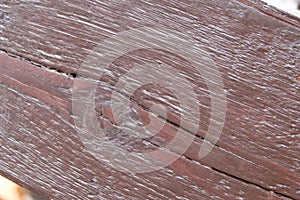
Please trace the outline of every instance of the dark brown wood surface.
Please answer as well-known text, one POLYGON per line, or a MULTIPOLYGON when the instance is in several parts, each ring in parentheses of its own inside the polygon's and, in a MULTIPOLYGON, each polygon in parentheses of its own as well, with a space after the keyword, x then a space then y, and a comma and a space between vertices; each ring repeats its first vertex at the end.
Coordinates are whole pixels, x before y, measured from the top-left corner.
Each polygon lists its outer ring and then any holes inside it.
MULTIPOLYGON (((299 82, 297 78, 300 74, 299 64, 300 46, 300 20, 257 1, 109 1, 100 2, 88 1, 47 1, 42 2, 24 1, 5 1, 0 4, 1 17, 0 22, 0 48, 4 54, 0 56, 1 110, 1 146, 0 173, 47 197, 55 199, 143 199, 300 199, 300 105, 299 82), (164 169, 149 173, 139 174, 128 174, 117 171, 102 163, 89 154, 75 130, 72 111, 72 88, 74 81, 81 77, 76 73, 89 53, 99 42, 121 31, 144 26, 159 26, 189 34, 210 54, 220 71, 224 82, 227 100, 226 118, 221 136, 213 150, 203 160, 198 157, 199 149, 203 144, 208 125, 211 102, 207 86, 187 62, 178 57, 159 50, 136 51, 120 58, 111 65, 100 81, 108 85, 98 84, 96 106, 101 123, 119 143, 130 148, 144 150, 145 146, 129 137, 131 133, 120 129, 111 116, 109 101, 113 88, 120 76, 139 64, 151 62, 158 59, 183 72, 196 90, 201 116, 200 128, 195 132, 187 127, 179 127, 180 112, 176 108, 177 103, 171 92, 152 85, 143 86, 149 93, 145 94, 139 89, 132 97, 132 106, 142 123, 146 123, 150 114, 156 114, 156 119, 160 120, 160 113, 149 113, 149 109, 153 103, 163 103, 168 109, 167 123, 157 136, 148 139, 148 149, 165 146, 180 128, 185 135, 196 134, 196 138, 183 157, 164 169)), ((127 98, 130 94, 125 90, 121 94, 127 98)), ((169 149, 165 149, 166 153, 175 153, 169 149)))

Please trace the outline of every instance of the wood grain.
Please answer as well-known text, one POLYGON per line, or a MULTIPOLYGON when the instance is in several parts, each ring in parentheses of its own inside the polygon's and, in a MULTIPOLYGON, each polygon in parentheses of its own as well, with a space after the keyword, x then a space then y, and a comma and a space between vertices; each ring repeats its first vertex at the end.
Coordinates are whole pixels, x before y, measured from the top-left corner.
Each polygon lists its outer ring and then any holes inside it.
MULTIPOLYGON (((2 99, 1 116, 1 172, 42 195, 55 199, 64 198, 97 199, 101 198, 112 199, 121 199, 127 197, 137 199, 141 198, 160 199, 172 199, 176 198, 199 199, 215 198, 219 199, 238 198, 251 199, 255 198, 262 199, 279 199, 284 197, 255 184, 224 174, 221 170, 241 169, 245 167, 245 173, 250 173, 246 167, 250 166, 257 167, 249 162, 243 162, 236 156, 217 147, 204 162, 207 166, 184 157, 178 160, 168 167, 151 173, 141 174, 126 174, 116 171, 97 160, 86 151, 74 127, 71 116, 70 103, 71 88, 73 79, 66 76, 30 65, 5 56, 1 56, 1 95, 2 99), (13 73, 7 71, 6 68, 14 68, 13 73), (211 165, 219 169, 220 171, 207 167, 211 165), (58 104, 57 98, 66 103, 58 104), (50 80, 45 82, 38 83, 39 80, 50 80), (228 164, 229 158, 233 161, 228 164), (217 158, 224 157, 222 161, 217 158)), ((288 186, 297 187, 299 178, 287 170, 276 166, 293 182, 287 182, 288 186)), ((166 135, 174 135, 174 127, 168 125, 159 135, 163 142, 168 142, 166 135)), ((102 122, 107 126, 111 137, 117 137, 116 129, 103 117, 102 122)), ((186 155, 193 155, 193 150, 197 150, 203 141, 197 140, 186 155)), ((273 184, 277 181, 282 182, 286 180, 277 175, 277 180, 273 177, 273 184)), ((263 169, 257 168, 256 173, 263 169)), ((294 188, 289 188, 293 193, 294 188)), ((121 138, 120 143, 124 143, 121 138)))
MULTIPOLYGON (((32 67, 1 55, 1 83, 5 85, 1 90, 5 93, 5 101, 9 108, 6 112, 17 116, 2 118, 5 122, 23 120, 20 126, 8 124, 1 131, 6 133, 11 131, 12 143, 6 143, 2 163, 1 171, 9 176, 25 183, 25 178, 13 169, 14 159, 22 157, 21 152, 16 146, 24 147, 30 159, 20 172, 30 171, 31 187, 38 188, 45 194, 48 186, 54 193, 54 198, 74 196, 77 189, 85 198, 88 191, 104 191, 103 198, 116 199, 135 195, 120 186, 123 184, 131 188, 140 188, 140 193, 134 198, 141 198, 144 193, 152 191, 149 198, 165 198, 185 197, 189 199, 213 198, 228 199, 238 198, 237 190, 244 191, 242 198, 260 198, 284 196, 295 199, 299 199, 300 141, 299 135, 300 115, 300 98, 298 77, 300 73, 299 63, 300 47, 300 20, 257 1, 187 1, 127 1, 123 3, 118 1, 48 1, 37 2, 12 0, 0 3, 1 18, 0 23, 0 49, 10 55, 34 64, 32 67), (175 107, 179 105, 171 91, 152 85, 146 85, 131 96, 127 91, 121 91, 124 97, 131 97, 133 107, 138 111, 139 119, 147 119, 151 105, 160 102, 168 108, 167 124, 157 137, 149 140, 153 146, 164 146, 174 135, 174 130, 180 128, 187 134, 196 134, 197 138, 181 159, 169 167, 174 176, 168 175, 167 169, 139 177, 133 177, 115 172, 111 179, 121 183, 117 186, 106 181, 96 184, 100 189, 92 189, 88 182, 79 183, 74 187, 72 183, 83 179, 90 174, 84 170, 84 162, 92 170, 91 174, 98 178, 108 176, 113 170, 102 165, 86 153, 82 153, 84 148, 73 130, 71 103, 71 88, 78 69, 91 51, 103 40, 122 31, 144 26, 159 26, 188 34, 208 52, 221 72, 226 91, 227 101, 226 119, 222 134, 215 148, 204 160, 197 157, 208 127, 211 103, 208 89, 204 81, 190 65, 187 61, 178 56, 159 50, 134 51, 116 60, 100 80, 99 85, 105 83, 107 87, 98 87, 97 96, 97 110, 103 119, 105 126, 110 127, 112 136, 116 135, 109 104, 112 91, 120 77, 141 63, 151 63, 158 59, 181 71, 188 79, 196 92, 201 113, 200 127, 195 133, 187 127, 179 127, 181 112, 175 107), (211 185, 203 184, 205 175, 201 173, 205 169, 210 183, 215 184, 217 180, 208 176, 223 177, 229 185, 230 191, 210 189, 211 185), (28 169, 30 161, 46 155, 47 149, 60 160, 55 162, 47 157, 40 164, 36 169, 28 169), (65 167, 73 166, 81 178, 77 179, 69 175, 59 177, 65 167), (20 136, 23 132, 28 133, 29 144, 39 150, 33 153, 20 136), (39 118, 46 123, 39 125, 31 125, 27 128, 26 124, 39 118), (44 182, 33 174, 40 170, 48 179, 44 182), (45 150, 35 147, 40 141, 53 141, 46 144, 45 150), (48 172, 45 167, 54 163, 60 166, 48 172), (177 180, 173 174, 189 178, 186 182, 177 180), (42 137, 45 126, 49 126, 50 132, 42 137), (67 194, 62 194, 66 188, 74 188, 67 194), (66 145, 70 146, 60 154, 60 149, 66 145), (69 154, 74 151, 79 161, 69 154), (165 180, 164 184, 158 181, 155 176, 165 180), (58 185, 65 178, 67 184, 58 185), (177 188, 185 188, 186 192, 180 192, 177 188), (28 122, 23 118, 28 111, 28 122), (39 116, 31 116, 33 112, 38 112, 39 116), (117 196, 110 196, 113 189, 117 196), (48 125, 50 118, 55 124, 48 125), (52 147, 55 142, 60 144, 56 147, 52 147), (50 111, 49 117, 43 115, 50 111), (20 144, 13 140, 22 140, 20 144), (24 108, 29 104, 32 108, 24 108), (146 185, 140 186, 139 181, 146 185), (51 181, 51 177, 58 180, 51 181)), ((227 188, 221 184, 217 188, 227 188)))

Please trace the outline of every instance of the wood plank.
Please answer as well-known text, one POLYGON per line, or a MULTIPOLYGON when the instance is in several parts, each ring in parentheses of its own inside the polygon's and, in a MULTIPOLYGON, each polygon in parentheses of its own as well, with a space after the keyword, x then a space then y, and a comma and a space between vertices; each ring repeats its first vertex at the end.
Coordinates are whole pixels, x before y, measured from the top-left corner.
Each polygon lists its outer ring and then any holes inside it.
MULTIPOLYGON (((276 193, 281 193, 285 196, 294 196, 299 185, 299 176, 287 169, 275 164, 267 166, 263 160, 257 163, 245 160, 219 147, 214 148, 212 153, 204 160, 197 160, 197 151, 203 142, 198 138, 183 157, 165 169, 146 174, 131 175, 118 172, 101 163, 87 152, 74 128, 73 121, 71 117, 71 89, 74 79, 58 73, 36 67, 5 56, 1 54, 1 98, 2 112, 6 113, 1 118, 1 148, 3 153, 1 157, 1 173, 20 181, 24 185, 43 195, 50 197, 49 191, 54 194, 50 198, 71 198, 79 194, 85 198, 87 194, 91 198, 114 198, 116 194, 122 197, 133 195, 130 189, 138 188, 139 192, 135 198, 140 198, 149 193, 149 198, 169 198, 182 197, 199 199, 214 198, 224 199, 241 197, 247 199, 257 198, 262 199, 279 197, 276 193), (274 185, 279 183, 285 185, 279 186, 274 185), (107 177, 111 177, 110 181, 106 181, 107 177)), ((167 143, 174 133, 175 126, 167 125, 158 135, 159 139, 148 140, 154 144, 161 145, 167 143)), ((103 114, 103 119, 112 136, 118 138, 109 122, 105 119, 109 112, 103 114)), ((144 110, 140 109, 140 115, 146 115, 144 110)), ((124 137, 119 143, 124 144, 124 137)), ((101 92, 108 88, 100 88, 101 92)))
MULTIPOLYGON (((299 133, 300 115, 300 101, 298 77, 300 73, 299 63, 300 45, 299 19, 283 13, 256 0, 248 1, 193 1, 158 1, 144 2, 130 1, 123 3, 116 1, 103 2, 85 1, 56 1, 33 2, 6 1, 0 4, 1 17, 0 24, 0 49, 37 65, 41 65, 79 78, 81 74, 77 73, 82 63, 97 44, 113 35, 129 29, 145 26, 158 26, 189 34, 209 53, 222 75, 227 98, 226 120, 221 136, 212 152, 204 159, 199 159, 198 152, 208 129, 211 103, 208 89, 203 78, 188 63, 179 56, 160 51, 135 51, 121 57, 111 65, 99 84, 106 84, 108 88, 100 88, 97 94, 97 110, 112 122, 108 107, 112 90, 121 76, 142 63, 153 63, 153 60, 159 60, 181 71, 188 79, 195 90, 198 99, 201 116, 200 128, 196 131, 187 126, 180 127, 186 132, 197 134, 196 140, 185 154, 186 157, 217 170, 221 173, 250 182, 262 188, 297 199, 299 195, 300 143, 299 133)), ((1 76, 8 86, 14 85, 11 77, 24 83, 17 91, 33 96, 54 108, 63 119, 70 120, 71 107, 69 91, 73 83, 65 80, 65 75, 53 79, 48 70, 34 78, 35 73, 31 73, 33 69, 18 74, 7 66, 15 66, 14 61, 10 64, 2 66, 2 71, 5 76, 1 76)), ((131 97, 140 117, 145 116, 153 104, 162 103, 168 110, 166 119, 169 121, 166 133, 162 131, 161 136, 150 141, 157 146, 165 145, 174 134, 174 129, 179 127, 181 113, 177 108, 178 104, 171 91, 157 87, 146 85, 131 96, 129 91, 121 91, 125 97, 131 97)), ((151 114, 160 115, 156 110, 151 114)), ((95 74, 86 74, 92 78, 95 74)))
MULTIPOLYGON (((146 26, 161 26, 181 32, 189 32, 199 44, 206 47, 221 73, 227 93, 227 117, 225 126, 218 144, 229 151, 234 151, 231 146, 238 146, 242 157, 248 157, 248 152, 264 158, 272 160, 299 172, 300 165, 299 156, 299 88, 296 78, 299 73, 299 20, 285 14, 281 14, 257 1, 230 1, 226 4, 221 1, 184 1, 180 3, 163 1, 143 2, 130 1, 122 4, 115 1, 106 2, 80 1, 65 1, 61 2, 45 1, 36 3, 9 1, 3 3, 1 7, 3 14, 3 29, 1 35, 1 49, 11 54, 18 55, 31 61, 74 75, 93 48, 101 41, 115 34, 128 29, 146 26)), ((205 113, 201 119, 201 128, 195 133, 204 138, 207 129, 209 101, 207 89, 203 80, 199 79, 197 85, 193 79, 195 74, 193 70, 175 62, 177 68, 187 73, 195 87, 199 87, 199 109, 205 113)), ((126 73, 126 69, 134 66, 133 61, 126 57, 118 61, 110 69, 114 77, 104 80, 113 84, 118 72, 126 73)), ((152 97, 158 91, 147 86, 150 95, 139 93, 132 97, 140 104, 148 108, 159 100, 152 97), (148 101, 141 101, 142 97, 148 101)), ((178 111, 172 109, 174 102, 167 102, 173 96, 165 91, 163 100, 168 103, 171 114, 167 119, 173 123, 178 124, 178 111)), ((157 53, 143 53, 135 52, 135 60, 154 59, 157 53)), ((168 56, 165 62, 173 56, 163 54, 160 58, 168 56)))

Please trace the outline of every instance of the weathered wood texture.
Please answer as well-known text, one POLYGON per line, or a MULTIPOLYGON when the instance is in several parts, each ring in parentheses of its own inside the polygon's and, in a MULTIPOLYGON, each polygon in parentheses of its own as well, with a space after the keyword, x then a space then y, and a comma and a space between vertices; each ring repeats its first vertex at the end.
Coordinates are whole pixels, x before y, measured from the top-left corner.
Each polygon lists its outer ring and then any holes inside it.
MULTIPOLYGON (((16 61, 1 55, 1 89, 3 100, 1 110, 2 115, 1 124, 4 124, 1 136, 1 172, 20 180, 26 185, 43 194, 53 194, 51 198, 106 198, 110 199, 127 197, 144 198, 184 198, 192 199, 219 198, 223 199, 240 197, 252 199, 257 197, 263 199, 268 197, 279 198, 278 196, 255 185, 217 171, 198 162, 193 162, 185 158, 179 160, 167 168, 150 174, 134 175, 122 174, 102 164, 85 152, 72 123, 70 112, 70 88, 72 84, 72 79, 65 76, 16 61)), ((297 186, 300 177, 294 176, 292 172, 275 165, 270 169, 260 167, 260 163, 256 165, 235 155, 217 147, 203 162, 223 171, 237 171, 241 177, 243 173, 248 173, 249 178, 256 180, 267 178, 263 184, 271 181, 283 183, 288 186, 297 186), (264 173, 271 174, 275 177, 269 177, 264 173), (253 173, 250 168, 254 168, 253 173), (281 176, 284 172, 285 177, 281 176)), ((198 155, 192 150, 197 150, 202 141, 195 141, 187 155, 198 155)), ((161 133, 171 135, 174 131, 170 125, 161 133)), ((115 129, 110 129, 113 137, 115 129)))
MULTIPOLYGON (((300 119, 299 68, 300 42, 300 20, 269 7, 257 1, 123 1, 96 2, 92 1, 48 1, 37 2, 12 0, 0 3, 1 18, 0 25, 0 49, 17 59, 13 59, 4 55, 0 55, 1 107, 1 149, 0 172, 47 197, 57 199, 122 199, 126 198, 139 199, 143 198, 154 199, 278 199, 300 199, 300 138, 299 129, 300 119), (181 32, 187 33, 208 51, 221 72, 226 91, 227 100, 226 121, 221 136, 211 153, 202 160, 197 156, 208 128, 210 106, 209 93, 205 83, 186 61, 177 56, 158 50, 135 51, 116 60, 109 68, 100 81, 108 84, 98 84, 96 104, 100 122, 109 130, 109 134, 124 146, 135 149, 155 148, 166 145, 179 128, 187 135, 194 133, 197 137, 181 159, 161 170, 150 173, 134 175, 118 172, 95 159, 86 151, 75 130, 71 105, 72 87, 78 70, 89 53, 99 42, 121 31, 142 26, 159 26, 181 32), (167 123, 157 136, 147 140, 150 144, 142 146, 143 142, 131 139, 129 133, 120 129, 111 116, 109 101, 113 88, 120 76, 139 64, 152 62, 158 59, 181 71, 190 81, 196 92, 201 113, 200 128, 194 132, 187 127, 179 127, 180 111, 176 109, 177 103, 172 92, 152 85, 146 85, 132 96, 132 109, 138 116, 142 123, 147 123, 150 106, 158 102, 168 107, 167 123), (19 59, 32 64, 26 64, 19 59)), ((131 96, 126 90, 121 92, 126 97, 131 96)))

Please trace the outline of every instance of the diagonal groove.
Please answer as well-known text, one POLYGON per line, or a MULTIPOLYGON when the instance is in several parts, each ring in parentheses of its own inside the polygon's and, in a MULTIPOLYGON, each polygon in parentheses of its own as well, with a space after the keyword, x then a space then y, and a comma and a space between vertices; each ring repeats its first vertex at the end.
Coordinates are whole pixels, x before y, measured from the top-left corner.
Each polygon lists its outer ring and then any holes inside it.
MULTIPOLYGON (((258 184, 254 183, 242 178, 235 176, 224 171, 218 169, 214 167, 210 167, 212 170, 216 172, 227 176, 237 180, 245 183, 251 185, 255 186, 261 189, 269 192, 273 192, 278 195, 281 196, 294 200, 296 200, 296 199, 288 195, 278 192, 269 189, 258 184)), ((170 125, 183 130, 191 134, 194 134, 187 130, 168 120, 160 116, 158 116, 159 118, 164 120, 170 125)), ((196 160, 184 154, 185 155, 181 155, 183 157, 190 161, 195 162, 196 162, 202 165, 207 166, 207 165, 198 160, 196 160)), ((100 113, 98 112, 101 116, 103 118, 107 120, 112 124, 118 126, 117 124, 113 122, 108 118, 104 116, 100 113)), ((162 147, 148 139, 145 140, 155 147, 162 147)), ((138 104, 134 101, 136 104, 147 111, 150 109, 144 107, 144 106, 138 104)), ((170 149, 164 149, 171 153, 178 155, 180 155, 174 152, 170 149)), ((195 137, 204 140, 204 138, 198 135, 194 135, 197 136, 195 137)), ((217 147, 221 149, 224 149, 220 146, 218 145, 214 145, 217 147)), ((153 113, 149 111, 149 113, 153 114, 155 113, 153 113)))
POLYGON ((296 200, 296 199, 288 195, 278 192, 277 192, 273 190, 271 190, 258 184, 251 182, 241 178, 225 172, 217 169, 213 167, 212 166, 212 170, 213 170, 217 172, 225 175, 238 180, 247 184, 253 185, 267 191, 272 192, 278 195, 294 200, 296 200))
MULTIPOLYGON (((72 74, 66 73, 60 70, 58 70, 54 68, 49 68, 32 61, 29 59, 22 57, 18 55, 8 53, 7 51, 3 50, 0 49, 0 53, 4 54, 9 56, 31 64, 37 67, 48 70, 52 72, 58 73, 64 75, 65 75, 74 79, 76 78, 76 74, 72 74)), ((235 179, 245 183, 248 184, 254 185, 260 188, 269 192, 274 192, 274 193, 287 198, 293 199, 295 199, 290 196, 282 193, 274 191, 255 183, 251 182, 247 180, 233 175, 218 169, 211 167, 211 169, 217 172, 235 179)), ((177 128, 182 130, 190 134, 195 135, 195 137, 201 139, 203 142, 204 138, 194 133, 165 118, 164 117, 152 112, 151 110, 142 105, 137 103, 134 99, 130 98, 131 101, 132 102, 144 110, 150 113, 151 114, 156 116, 161 119, 166 121, 166 123, 177 128)), ((186 156, 187 155, 182 156, 189 160, 194 161, 203 165, 208 166, 198 161, 186 156)), ((153 145, 157 147, 161 147, 160 146, 148 140, 146 141, 150 142, 153 145)), ((128 98, 129 98, 128 96, 120 91, 116 91, 118 92, 124 96, 128 98)), ((215 146, 221 149, 225 150, 224 148, 216 144, 215 146)), ((106 86, 110 89, 113 89, 113 87, 109 85, 110 86, 106 86)), ((112 122, 108 119, 110 123, 114 123, 112 122)), ((106 119, 108 118, 103 118, 106 119)), ((174 153, 176 152, 171 152, 174 153)))

